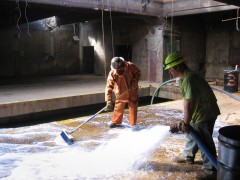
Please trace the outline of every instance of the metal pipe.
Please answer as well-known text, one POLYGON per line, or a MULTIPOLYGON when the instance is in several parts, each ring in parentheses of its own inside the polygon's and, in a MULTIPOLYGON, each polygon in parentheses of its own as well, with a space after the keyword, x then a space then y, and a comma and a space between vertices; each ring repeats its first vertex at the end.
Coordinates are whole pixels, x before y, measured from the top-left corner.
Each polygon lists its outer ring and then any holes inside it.
POLYGON ((229 21, 233 20, 240 19, 240 17, 235 17, 237 18, 231 18, 223 20, 222 21, 222 22, 229 21))

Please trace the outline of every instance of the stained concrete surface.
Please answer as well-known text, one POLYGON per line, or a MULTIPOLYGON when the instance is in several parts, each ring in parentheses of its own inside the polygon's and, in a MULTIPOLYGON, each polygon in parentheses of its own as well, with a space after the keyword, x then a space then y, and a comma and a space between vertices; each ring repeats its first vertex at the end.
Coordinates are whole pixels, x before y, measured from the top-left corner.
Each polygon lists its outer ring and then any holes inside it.
MULTIPOLYGON (((184 134, 172 134, 168 135, 160 142, 149 147, 148 143, 157 138, 161 138, 166 132, 160 129, 149 137, 152 132, 151 128, 161 125, 167 127, 171 124, 179 122, 183 117, 182 110, 168 108, 169 103, 151 105, 139 108, 138 117, 138 124, 140 130, 131 132, 130 128, 120 129, 111 129, 108 127, 111 117, 111 112, 102 113, 94 119, 79 129, 73 134, 74 140, 74 144, 69 146, 57 140, 61 131, 68 131, 76 127, 81 123, 85 121, 88 117, 82 117, 70 119, 25 127, 0 129, 0 133, 1 153, 0 160, 3 164, 0 168, 1 176, 9 180, 18 177, 18 179, 29 179, 25 174, 31 174, 31 179, 127 179, 125 180, 136 179, 140 180, 149 179, 195 179, 204 172, 201 168, 201 160, 198 153, 195 165, 182 164, 178 164, 173 161, 176 156, 181 153, 184 143, 184 134), (130 161, 130 169, 126 169, 122 165, 123 172, 119 173, 116 168, 110 168, 109 164, 115 167, 115 164, 124 164, 127 156, 129 160, 134 157, 133 161, 130 161), (120 147, 116 144, 107 149, 107 152, 103 150, 99 152, 99 148, 116 140, 120 136, 126 136, 117 143, 121 143, 120 147), (95 174, 95 170, 99 168, 96 164, 101 164, 106 172, 95 174), (132 144, 137 144, 141 142, 140 146, 132 146, 132 144), (47 171, 56 172, 48 175, 47 171), (91 174, 80 174, 85 173, 90 170, 91 174), (143 154, 138 152, 144 150, 143 154), (103 167, 108 167, 111 171, 103 167), (78 171, 73 171, 73 169, 78 169, 78 171), (69 163, 69 160, 73 161, 77 160, 69 163), (99 158, 101 162, 98 162, 99 158)), ((123 122, 128 124, 128 112, 126 109, 123 122)), ((224 124, 216 123, 215 132, 224 124)), ((181 106, 181 102, 174 102, 175 105, 181 106)), ((215 133, 213 138, 217 139, 217 133, 215 133)))

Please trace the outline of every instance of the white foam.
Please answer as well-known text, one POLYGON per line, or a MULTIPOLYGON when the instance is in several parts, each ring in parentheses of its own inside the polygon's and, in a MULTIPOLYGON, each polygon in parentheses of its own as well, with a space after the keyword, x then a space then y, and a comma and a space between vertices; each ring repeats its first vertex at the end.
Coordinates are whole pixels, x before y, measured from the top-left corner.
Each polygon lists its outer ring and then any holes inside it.
POLYGON ((13 163, 13 168, 10 170, 12 174, 7 177, 7 179, 15 180, 42 179, 83 179, 105 177, 111 177, 118 174, 136 170, 137 169, 148 160, 152 153, 156 148, 169 134, 169 126, 154 126, 154 127, 137 131, 133 131, 130 129, 125 129, 116 137, 103 144, 91 151, 85 151, 79 146, 61 146, 59 151, 54 150, 54 152, 15 154, 11 153, 0 156, 0 161, 4 160, 8 163, 7 159, 14 159, 15 156, 19 161, 13 163))

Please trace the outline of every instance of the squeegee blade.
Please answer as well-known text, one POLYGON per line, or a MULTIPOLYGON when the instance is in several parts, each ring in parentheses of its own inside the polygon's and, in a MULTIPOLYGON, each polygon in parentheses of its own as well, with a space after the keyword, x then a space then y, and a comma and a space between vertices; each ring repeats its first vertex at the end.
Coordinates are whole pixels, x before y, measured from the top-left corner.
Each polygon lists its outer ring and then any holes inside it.
POLYGON ((69 143, 69 145, 73 143, 73 138, 74 140, 73 136, 65 131, 62 131, 60 135, 61 135, 61 136, 68 145, 69 143))

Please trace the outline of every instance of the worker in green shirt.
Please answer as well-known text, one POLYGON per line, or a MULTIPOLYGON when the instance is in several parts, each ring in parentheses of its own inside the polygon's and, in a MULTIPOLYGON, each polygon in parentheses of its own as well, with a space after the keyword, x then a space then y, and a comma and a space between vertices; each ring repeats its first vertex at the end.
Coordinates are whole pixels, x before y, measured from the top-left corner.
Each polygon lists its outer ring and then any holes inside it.
MULTIPOLYGON (((210 153, 217 158, 216 152, 216 148, 212 136, 215 123, 217 116, 221 113, 217 104, 217 100, 211 88, 208 83, 200 74, 190 71, 186 64, 185 65, 185 60, 181 54, 177 53, 171 53, 165 60, 165 70, 168 70, 171 76, 175 78, 180 78, 180 86, 182 93, 183 97, 184 117, 181 128, 184 133, 186 133, 186 142, 183 154, 174 160, 178 163, 184 163, 193 164, 194 162, 195 156, 199 149, 197 144, 189 133, 190 131, 190 124, 193 128, 199 135, 203 141, 204 145, 208 148, 210 153)), ((209 178, 211 176, 216 176, 216 170, 207 157, 204 151, 200 149, 202 160, 203 158, 203 167, 205 174, 206 178, 209 178)))

